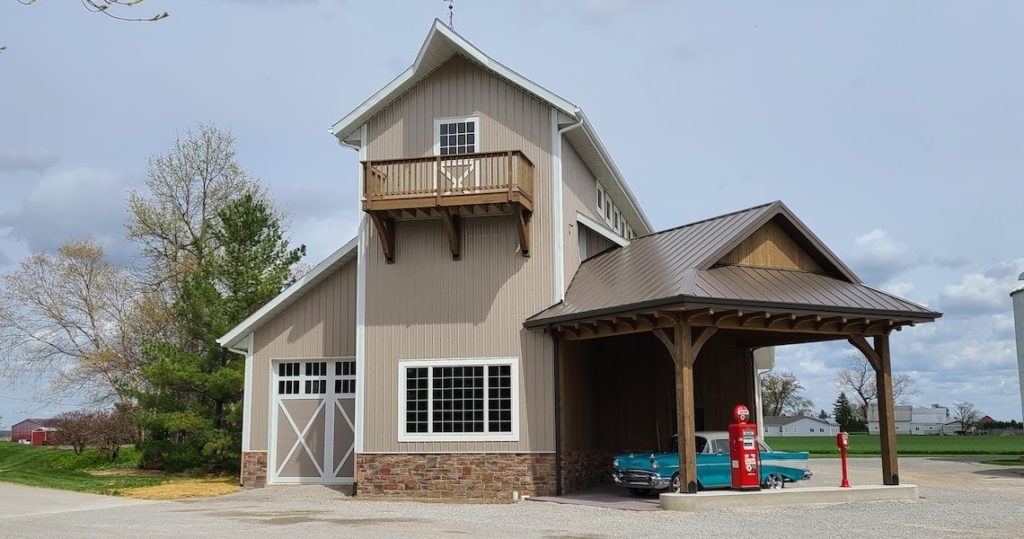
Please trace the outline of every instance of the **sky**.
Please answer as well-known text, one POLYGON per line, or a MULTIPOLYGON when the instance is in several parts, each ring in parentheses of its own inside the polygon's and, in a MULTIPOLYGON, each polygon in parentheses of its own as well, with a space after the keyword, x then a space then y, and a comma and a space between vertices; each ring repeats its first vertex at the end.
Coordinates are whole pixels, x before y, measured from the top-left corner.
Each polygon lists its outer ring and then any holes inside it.
MULTIPOLYGON (((584 108, 656 228, 666 228, 780 198, 867 282, 944 312, 940 322, 906 329, 892 338, 894 371, 911 374, 920 390, 909 402, 925 405, 968 399, 993 418, 1021 418, 1009 290, 1024 267, 1021 229, 1024 198, 1024 70, 1020 70, 1024 3, 1013 1, 962 2, 949 0, 832 2, 581 0, 545 2, 456 0, 455 29, 490 56, 584 108)), ((124 237, 126 191, 143 186, 148 158, 168 151, 176 137, 204 122, 233 130, 240 161, 289 213, 293 242, 307 244, 312 265, 353 236, 357 220, 357 155, 335 143, 327 128, 411 64, 434 18, 448 17, 442 0, 383 2, 301 0, 146 0, 128 13, 170 12, 171 17, 157 23, 124 23, 86 12, 75 2, 41 0, 30 6, 0 1, 0 119, 0 274, 31 253, 52 250, 68 238, 95 237, 121 264, 134 261, 134 248, 124 237)), ((834 380, 851 349, 835 343, 779 348, 776 368, 795 372, 818 408, 830 409, 837 392, 834 380)), ((26 380, 0 381, 0 424, 55 413, 77 404, 48 402, 46 388, 26 380)))

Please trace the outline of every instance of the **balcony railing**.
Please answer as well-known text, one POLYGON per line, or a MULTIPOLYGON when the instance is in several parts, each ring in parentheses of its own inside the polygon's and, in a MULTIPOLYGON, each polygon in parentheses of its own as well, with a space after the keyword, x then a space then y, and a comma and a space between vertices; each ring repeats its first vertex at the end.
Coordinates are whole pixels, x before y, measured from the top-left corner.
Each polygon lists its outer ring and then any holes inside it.
POLYGON ((470 206, 496 204, 518 204, 531 213, 534 190, 533 164, 520 150, 447 156, 373 161, 363 162, 364 172, 363 209, 367 211, 390 211, 438 207, 470 206))

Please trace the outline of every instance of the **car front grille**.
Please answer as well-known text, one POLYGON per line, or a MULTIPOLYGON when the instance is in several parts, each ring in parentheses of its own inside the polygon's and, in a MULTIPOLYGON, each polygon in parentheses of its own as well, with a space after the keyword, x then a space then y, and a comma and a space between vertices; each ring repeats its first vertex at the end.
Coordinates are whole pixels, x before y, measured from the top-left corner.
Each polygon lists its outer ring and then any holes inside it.
POLYGON ((619 472, 619 479, 623 482, 633 484, 650 484, 651 480, 652 474, 648 472, 632 470, 627 470, 619 472))

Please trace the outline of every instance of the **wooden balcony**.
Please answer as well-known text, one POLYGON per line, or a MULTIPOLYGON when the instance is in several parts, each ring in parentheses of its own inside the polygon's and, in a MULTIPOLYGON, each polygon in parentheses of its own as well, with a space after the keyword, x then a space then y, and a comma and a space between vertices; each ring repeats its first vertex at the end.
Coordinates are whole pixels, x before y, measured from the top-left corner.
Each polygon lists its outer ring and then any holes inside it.
POLYGON ((520 150, 363 162, 364 180, 362 208, 370 215, 381 239, 382 248, 389 263, 394 261, 394 227, 397 220, 409 218, 441 218, 444 224, 454 260, 460 258, 461 218, 469 216, 496 214, 511 214, 515 216, 523 256, 529 256, 529 223, 533 208, 534 183, 533 164, 520 150))

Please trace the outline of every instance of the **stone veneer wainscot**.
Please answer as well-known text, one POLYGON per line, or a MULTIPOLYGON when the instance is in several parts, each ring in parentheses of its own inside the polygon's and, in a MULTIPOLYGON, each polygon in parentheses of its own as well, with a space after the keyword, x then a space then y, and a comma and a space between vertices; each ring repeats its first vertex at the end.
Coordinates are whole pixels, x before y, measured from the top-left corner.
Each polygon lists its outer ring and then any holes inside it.
POLYGON ((456 454, 358 454, 356 460, 357 495, 363 497, 426 498, 470 499, 485 501, 511 501, 513 492, 530 496, 554 495, 555 491, 555 454, 468 453, 456 454))

